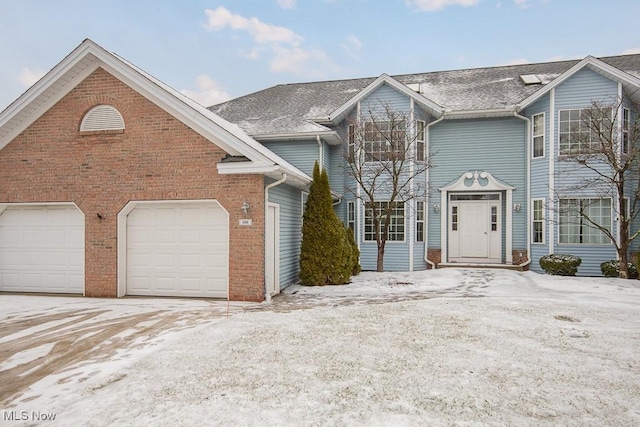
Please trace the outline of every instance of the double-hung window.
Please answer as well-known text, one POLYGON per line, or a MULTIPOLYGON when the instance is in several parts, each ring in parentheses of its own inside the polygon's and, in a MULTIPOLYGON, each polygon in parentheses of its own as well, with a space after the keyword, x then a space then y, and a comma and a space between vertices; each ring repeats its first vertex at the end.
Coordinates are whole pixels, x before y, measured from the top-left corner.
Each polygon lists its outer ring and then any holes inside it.
POLYGON ((607 244, 611 241, 604 232, 597 228, 595 224, 611 232, 611 199, 607 198, 577 198, 573 199, 559 199, 559 243, 572 244, 607 244))
POLYGON ((623 112, 622 123, 622 153, 626 155, 629 151, 629 134, 630 114, 630 110, 624 107, 622 111, 623 112))
POLYGON ((424 121, 418 120, 416 123, 416 153, 415 157, 416 161, 425 161, 425 150, 426 130, 424 121))
POLYGON ((355 157, 355 125, 351 124, 348 127, 348 145, 347 158, 349 161, 353 161, 355 157))
POLYGON ((532 243, 536 243, 545 244, 545 227, 544 204, 544 199, 533 199, 533 210, 532 233, 532 243))
POLYGON ((406 131, 406 123, 403 121, 373 121, 365 122, 364 137, 365 161, 378 161, 403 160, 405 155, 406 131))
POLYGON ((364 229, 364 241, 376 241, 376 234, 374 218, 374 209, 380 225, 378 231, 378 233, 381 237, 384 231, 386 218, 385 211, 390 208, 390 213, 388 234, 386 240, 389 241, 405 241, 405 215, 404 202, 376 202, 367 204, 365 208, 364 229))
POLYGON ((533 116, 532 124, 533 130, 532 134, 533 136, 533 158, 544 157, 545 141, 545 117, 544 113, 540 113, 533 116))
POLYGON ((356 217, 355 210, 355 202, 350 200, 347 204, 347 225, 355 234, 355 221, 356 217))
POLYGON ((416 242, 424 242, 424 235, 425 213, 424 209, 425 203, 424 201, 416 201, 416 242))

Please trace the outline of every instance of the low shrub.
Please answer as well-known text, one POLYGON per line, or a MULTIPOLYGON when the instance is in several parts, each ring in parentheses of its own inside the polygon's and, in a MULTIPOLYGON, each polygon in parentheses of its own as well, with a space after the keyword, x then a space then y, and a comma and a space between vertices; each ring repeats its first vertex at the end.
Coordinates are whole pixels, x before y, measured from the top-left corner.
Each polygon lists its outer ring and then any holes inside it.
MULTIPOLYGON (((612 260, 603 262, 600 266, 603 276, 608 277, 619 277, 619 260, 612 260)), ((638 279, 638 270, 636 266, 632 263, 628 261, 628 279, 638 279)))
POLYGON ((540 266, 547 274, 565 276, 575 276, 577 272, 578 267, 581 263, 581 258, 573 255, 565 254, 552 254, 541 257, 539 262, 540 266))

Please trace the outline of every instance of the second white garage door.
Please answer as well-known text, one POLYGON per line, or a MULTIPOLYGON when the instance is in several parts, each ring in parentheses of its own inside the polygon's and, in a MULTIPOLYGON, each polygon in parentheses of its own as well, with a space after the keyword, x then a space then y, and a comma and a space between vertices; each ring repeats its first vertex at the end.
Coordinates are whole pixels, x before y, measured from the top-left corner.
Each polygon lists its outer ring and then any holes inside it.
POLYGON ((127 215, 127 295, 204 297, 228 298, 228 215, 216 202, 186 203, 140 203, 127 215))

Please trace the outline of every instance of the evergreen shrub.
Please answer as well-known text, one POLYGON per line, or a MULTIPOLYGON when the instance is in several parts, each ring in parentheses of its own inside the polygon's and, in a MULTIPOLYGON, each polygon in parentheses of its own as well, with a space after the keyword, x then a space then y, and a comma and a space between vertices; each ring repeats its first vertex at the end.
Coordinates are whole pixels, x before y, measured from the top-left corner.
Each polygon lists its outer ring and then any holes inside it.
POLYGON ((569 276, 575 276, 577 272, 578 267, 581 263, 581 258, 577 256, 566 254, 552 254, 541 257, 539 263, 542 269, 547 273, 552 275, 569 276))

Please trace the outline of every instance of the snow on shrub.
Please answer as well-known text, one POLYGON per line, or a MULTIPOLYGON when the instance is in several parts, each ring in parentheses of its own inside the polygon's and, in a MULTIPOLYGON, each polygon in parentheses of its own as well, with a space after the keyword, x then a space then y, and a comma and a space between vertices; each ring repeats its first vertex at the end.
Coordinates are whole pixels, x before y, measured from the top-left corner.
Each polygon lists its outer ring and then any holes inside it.
POLYGON ((539 263, 541 268, 547 273, 552 275, 569 276, 575 276, 577 272, 578 267, 581 263, 581 258, 573 255, 565 254, 552 254, 541 257, 539 263))
MULTIPOLYGON (((619 260, 612 260, 603 262, 600 266, 603 276, 608 277, 619 277, 619 260)), ((629 262, 628 265, 628 279, 638 279, 638 272, 637 268, 633 263, 629 262)))

